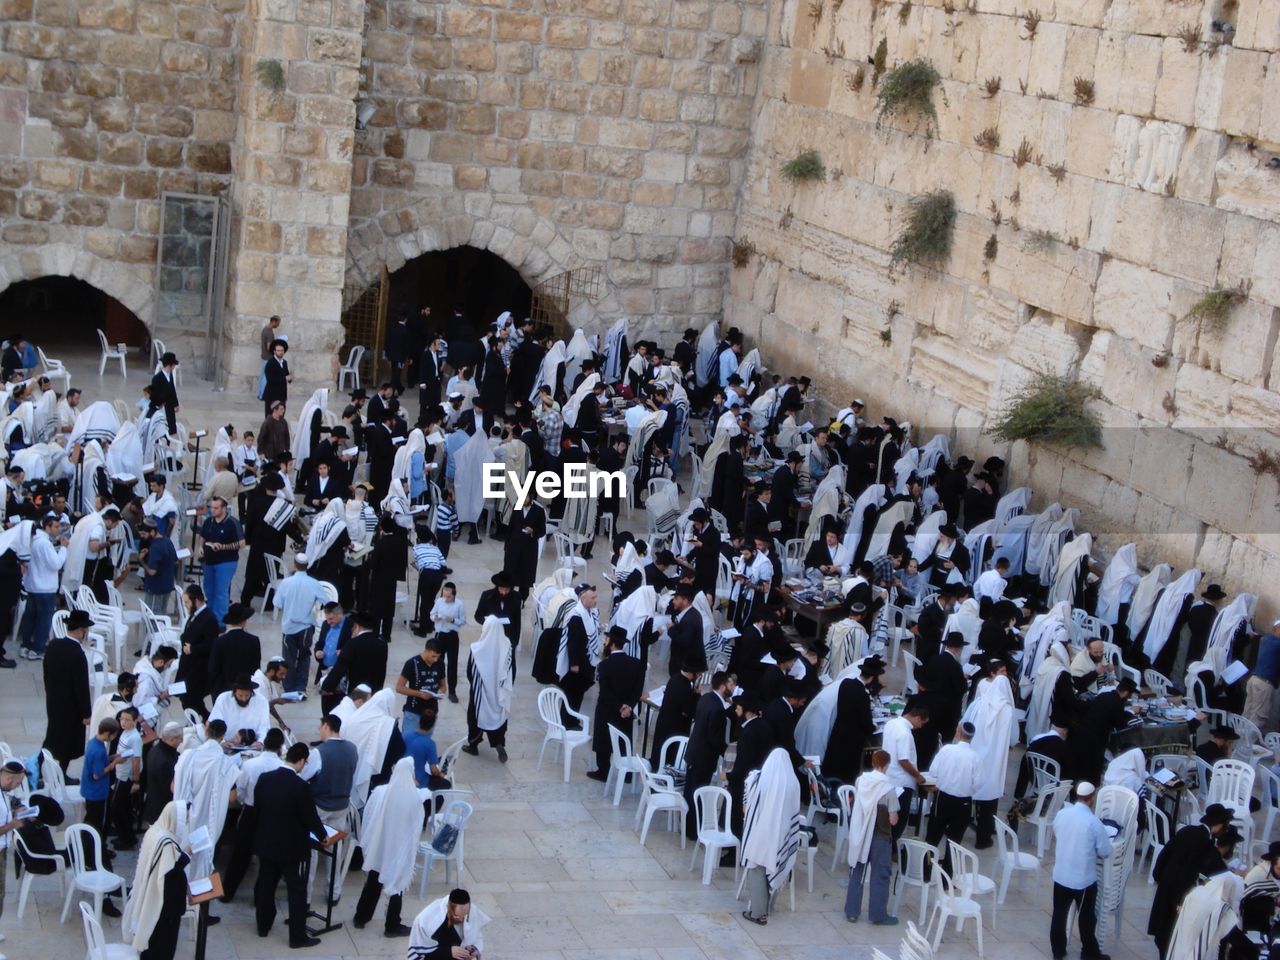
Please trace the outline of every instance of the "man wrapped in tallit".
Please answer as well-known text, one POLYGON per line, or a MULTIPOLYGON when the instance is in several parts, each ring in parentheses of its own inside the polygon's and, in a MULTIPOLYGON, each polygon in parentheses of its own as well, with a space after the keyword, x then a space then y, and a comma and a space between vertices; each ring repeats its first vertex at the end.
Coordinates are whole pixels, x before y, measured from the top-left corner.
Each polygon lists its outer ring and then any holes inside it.
POLYGON ((1056 642, 1069 643, 1069 627, 1071 620, 1071 606, 1066 603, 1059 603, 1046 613, 1036 617, 1027 630, 1024 640, 1024 653, 1019 672, 1020 693, 1024 698, 1030 695, 1035 676, 1051 645, 1056 642))
POLYGON ((536 403, 541 387, 545 385, 551 388, 553 399, 559 399, 558 395, 563 392, 565 376, 562 367, 566 365, 567 357, 564 341, 556 341, 543 358, 533 385, 528 401, 532 404, 536 403))
POLYGON ((977 839, 980 847, 994 835, 994 817, 998 801, 1004 796, 1010 748, 1016 741, 1018 733, 1014 715, 1014 701, 1011 685, 1001 667, 979 682, 974 698, 962 719, 973 723, 976 731, 972 740, 972 746, 979 756, 980 779, 973 796, 976 805, 977 839))
POLYGON ((45 390, 33 405, 33 443, 46 443, 57 433, 58 425, 57 394, 52 390, 45 390))
POLYGON ((505 762, 505 736, 510 715, 513 684, 513 649, 498 618, 488 615, 482 625, 480 638, 470 645, 468 656, 467 675, 470 687, 467 714, 469 752, 474 753, 483 736, 487 735, 490 745, 499 752, 499 758, 505 762))
POLYGON ((1048 651, 1036 671, 1026 718, 1026 734, 1028 743, 1049 730, 1051 726, 1054 699, 1058 680, 1062 675, 1069 673, 1070 661, 1070 648, 1061 637, 1057 636, 1050 643, 1048 651))
POLYGON ((380 509, 384 515, 389 515, 397 525, 406 530, 412 531, 414 524, 410 499, 403 483, 399 478, 393 478, 389 483, 387 495, 383 499, 380 505, 380 509))
POLYGON ((387 750, 397 726, 395 712, 396 696, 393 690, 385 688, 375 693, 342 724, 342 736, 357 746, 359 760, 352 788, 352 802, 357 806, 362 806, 368 794, 370 779, 382 771, 385 762, 387 750))
POLYGON ((1095 616, 1102 622, 1113 626, 1118 623, 1120 608, 1131 601, 1137 585, 1141 578, 1137 563, 1136 544, 1130 543, 1122 546, 1116 551, 1106 568, 1098 588, 1095 616))
POLYGON ((761 768, 749 774, 745 785, 746 810, 741 841, 741 859, 748 872, 745 883, 749 906, 742 916, 754 923, 761 924, 767 921, 772 898, 784 885, 792 870, 801 841, 801 802, 799 784, 789 755, 784 748, 775 748, 769 754, 761 768))
POLYGON ((207 828, 211 844, 207 850, 192 851, 188 874, 193 880, 209 876, 213 869, 214 848, 223 829, 231 796, 239 771, 236 761, 224 754, 221 744, 214 740, 205 740, 198 748, 184 750, 180 755, 174 773, 174 800, 180 804, 188 804, 187 823, 187 836, 201 827, 207 828))
POLYGON ((829 651, 824 674, 834 679, 855 662, 859 662, 866 655, 869 639, 868 633, 863 624, 854 619, 847 617, 832 625, 827 634, 826 641, 829 651))
POLYGON ((410 929, 401 922, 402 896, 412 880, 424 818, 423 803, 415 783, 413 758, 405 756, 395 763, 389 782, 373 789, 363 811, 359 841, 366 878, 355 913, 354 922, 359 927, 370 922, 382 893, 389 895, 383 932, 389 937, 406 935, 410 929))
POLYGON ((292 442, 291 449, 300 476, 307 476, 308 463, 320 441, 320 427, 325 424, 329 392, 328 388, 320 388, 314 391, 299 413, 292 442))
POLYGON ((622 378, 623 368, 623 360, 627 351, 628 322, 626 318, 619 318, 610 328, 607 332, 604 339, 604 359, 603 370, 604 378, 607 383, 616 383, 622 378))
POLYGON ((1243 879, 1228 871, 1211 876, 1204 884, 1193 888, 1184 896, 1164 960, 1218 960, 1224 943, 1243 939, 1239 909, 1244 887, 1243 879))
POLYGON ((637 588, 615 607, 609 622, 608 627, 618 626, 623 628, 627 635, 627 645, 624 652, 643 663, 647 660, 647 634, 651 628, 652 620, 658 611, 658 594, 654 587, 646 584, 637 588))
POLYGON ((151 957, 174 957, 182 920, 187 908, 188 882, 185 868, 191 862, 179 838, 179 804, 171 800, 163 809, 157 821, 149 827, 142 839, 133 880, 121 920, 125 941, 137 953, 151 957))
POLYGON ((841 511, 846 474, 844 466, 834 466, 818 485, 812 500, 812 508, 804 539, 804 548, 805 552, 822 535, 824 521, 829 517, 838 518, 841 511))
POLYGON ((498 502, 498 519, 504 525, 508 524, 519 503, 519 496, 516 485, 517 480, 523 482, 531 468, 529 447, 524 441, 513 437, 499 446, 503 465, 504 489, 504 498, 498 502))
POLYGON ((436 957, 441 946, 453 945, 453 949, 460 949, 478 960, 483 954, 482 928, 490 922, 490 917, 471 904, 469 893, 462 889, 454 889, 451 893, 428 904, 415 918, 408 945, 407 960, 431 960, 436 957))
POLYGON ((564 383, 565 391, 572 389, 573 385, 582 369, 583 361, 593 359, 594 355, 590 344, 582 328, 576 328, 566 348, 564 383))
POLYGON ((456 458, 455 479, 455 507, 459 524, 477 523, 486 505, 483 495, 484 465, 497 459, 483 431, 478 428, 458 451, 456 458))

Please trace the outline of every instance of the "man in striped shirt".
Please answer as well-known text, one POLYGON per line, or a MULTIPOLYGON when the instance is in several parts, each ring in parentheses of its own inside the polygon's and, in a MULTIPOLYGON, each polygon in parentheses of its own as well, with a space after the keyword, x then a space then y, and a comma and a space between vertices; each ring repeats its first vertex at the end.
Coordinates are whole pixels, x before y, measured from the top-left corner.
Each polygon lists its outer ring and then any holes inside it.
POLYGON ((454 505, 454 493, 452 489, 443 489, 441 493, 441 499, 437 506, 435 520, 435 534, 438 548, 441 554, 447 559, 452 539, 457 529, 458 523, 457 511, 454 505))
POLYGON ((414 633, 419 636, 426 636, 432 629, 429 613, 445 577, 449 572, 444 555, 437 546, 434 533, 425 524, 416 527, 418 542, 413 549, 414 564, 419 573, 416 617, 412 625, 414 633))

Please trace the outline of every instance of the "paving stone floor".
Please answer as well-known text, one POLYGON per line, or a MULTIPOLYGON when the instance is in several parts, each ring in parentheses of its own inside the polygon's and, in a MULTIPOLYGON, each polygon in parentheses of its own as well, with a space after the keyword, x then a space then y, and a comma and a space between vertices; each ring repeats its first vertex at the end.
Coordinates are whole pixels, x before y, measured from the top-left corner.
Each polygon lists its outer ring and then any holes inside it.
MULTIPOLYGON (((835 826, 823 826, 811 894, 802 870, 793 913, 783 897, 766 927, 742 921, 731 870, 717 870, 711 886, 702 885, 677 837, 658 816, 643 848, 633 827, 637 797, 628 791, 618 808, 602 798, 600 785, 584 778, 586 750, 578 748, 570 784, 563 783, 554 757, 536 769, 543 730, 536 713, 537 684, 528 677, 529 635, 525 627, 508 741, 511 762, 503 766, 486 746, 478 758, 461 756, 456 783, 474 792, 477 810, 467 830, 464 884, 494 921, 485 931, 486 957, 496 960, 841 960, 869 957, 873 946, 895 955, 900 929, 847 923, 843 916, 845 869, 830 870, 835 826)), ((54 879, 37 880, 23 920, 16 917, 18 885, 10 875, 0 928, 9 938, 0 948, 11 960, 81 960, 85 946, 76 914, 60 925, 61 900, 54 879)), ((1020 873, 994 916, 985 897, 985 956, 991 960, 1046 960, 1051 882, 1046 872, 1033 880, 1020 873)), ((18 670, 0 672, 0 737, 23 755, 37 750, 45 727, 40 665, 20 660, 18 670)), ((291 955, 281 922, 268 940, 256 937, 249 881, 235 904, 214 907, 224 921, 209 931, 208 960, 268 958, 291 955)), ((348 922, 304 954, 313 959, 404 956, 404 940, 384 940, 379 919, 360 932, 348 924, 363 874, 350 875, 334 918, 348 922)), ((222 392, 188 374, 180 392, 185 422, 210 429, 231 419, 238 429, 258 428, 262 405, 250 396, 222 392)), ((87 400, 122 398, 132 405, 150 376, 140 360, 131 360, 128 380, 122 381, 116 367, 98 378, 96 348, 58 346, 56 355, 66 360, 87 400)), ((1130 879, 1120 939, 1103 945, 1116 960, 1153 960, 1157 954, 1145 930, 1151 895, 1144 874, 1130 879)), ((478 546, 456 545, 449 561, 469 609, 501 562, 501 544, 487 541, 478 546)), ((478 635, 474 624, 463 631, 463 703, 443 706, 436 738, 442 748, 465 734, 465 645, 478 635)), ((938 956, 966 960, 978 955, 971 922, 961 935, 949 926, 938 956)), ((283 708, 287 722, 304 738, 319 724, 318 700, 283 708)), ((401 626, 392 637, 389 683, 420 642, 401 626)), ((276 622, 257 618, 248 625, 263 639, 264 655, 273 652, 279 636, 276 622)), ((403 905, 407 923, 422 906, 416 880, 403 905)), ((437 864, 425 899, 434 899, 449 889, 437 864)), ((597 582, 608 554, 601 541, 587 573, 597 582)), ((899 916, 918 921, 918 899, 907 892, 899 916)), ((135 858, 121 853, 116 870, 132 879, 135 858)), ((192 957, 194 946, 183 934, 177 957, 192 957)), ((665 664, 650 670, 648 687, 658 686, 665 664)), ((119 921, 106 921, 108 940, 119 940, 119 921)), ((985 873, 994 870, 994 850, 982 855, 985 873)), ((885 686, 892 689, 901 683, 900 671, 892 671, 885 686)), ((294 415, 306 396, 294 396, 294 415)), ((644 529, 639 510, 632 523, 644 529)), ((543 576, 553 561, 548 550, 543 576)))

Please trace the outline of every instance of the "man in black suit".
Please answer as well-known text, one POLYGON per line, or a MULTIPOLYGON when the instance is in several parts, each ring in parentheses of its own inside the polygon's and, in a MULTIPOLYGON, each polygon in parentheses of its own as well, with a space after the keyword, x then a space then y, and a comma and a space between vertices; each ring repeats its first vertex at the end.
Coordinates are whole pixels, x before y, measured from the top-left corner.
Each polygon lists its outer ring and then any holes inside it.
POLYGON ((512 513, 505 543, 503 568, 512 579, 514 589, 523 604, 536 578, 538 559, 538 542, 547 532, 547 521, 545 509, 535 501, 531 489, 527 494, 521 506, 512 513))
POLYGON ((174 370, 180 364, 173 352, 166 352, 160 359, 161 370, 153 375, 150 387, 151 391, 150 405, 146 415, 150 416, 162 407, 165 411, 169 434, 176 433, 176 415, 179 405, 174 378, 174 370))
POLYGON ((1105 764, 1105 754, 1111 733, 1126 726, 1131 717, 1126 708, 1129 701, 1137 693, 1137 685, 1131 678, 1126 677, 1121 679, 1114 689, 1098 694, 1088 705, 1070 735, 1073 757, 1073 771, 1077 778, 1099 783, 1105 764))
POLYGON ((674 677, 686 662, 696 664, 699 674, 707 667, 702 616, 692 605, 698 591, 692 585, 682 583, 677 588, 671 603, 673 618, 667 630, 669 644, 669 676, 674 677))
POLYGON ((310 785, 299 776, 311 752, 305 743, 294 743, 286 752, 284 765, 260 776, 254 791, 254 806, 257 816, 254 850, 259 860, 258 875, 253 889, 258 936, 267 937, 276 917, 275 892, 281 879, 285 882, 288 900, 289 947, 294 948, 311 947, 321 942, 307 933, 306 924, 308 910, 306 877, 310 858, 312 838, 325 840, 325 828, 318 815, 310 785))
POLYGON ((397 417, 395 405, 382 410, 380 422, 371 425, 366 431, 366 438, 369 468, 369 480, 373 488, 370 497, 371 502, 379 504, 386 497, 390 484, 396 449, 394 434, 397 417))
POLYGON ((15 336, 10 339, 9 345, 4 350, 2 359, 0 359, 0 376, 5 384, 9 383, 18 371, 24 369, 24 364, 22 356, 22 352, 26 342, 22 336, 15 336))
POLYGON ((180 639, 182 648, 176 678, 186 684, 186 692, 179 696, 184 709, 193 709, 204 719, 208 714, 204 701, 209 682, 209 662, 213 645, 220 631, 217 619, 207 605, 202 588, 197 583, 186 586, 183 601, 189 612, 189 617, 180 639))
POLYGON ((689 838, 696 839, 697 824, 694 794, 698 788, 710 784, 718 761, 727 747, 727 715, 730 708, 729 696, 734 687, 734 678, 728 672, 718 671, 711 678, 712 690, 702 696, 697 705, 686 753, 686 773, 684 795, 689 811, 686 823, 686 833, 689 838))
MULTIPOLYGON (((1203 659, 1211 631, 1223 602, 1227 595, 1218 584, 1210 584, 1199 599, 1190 604, 1186 611, 1184 622, 1186 627, 1186 663, 1192 663, 1203 659)), ((1157 672, 1170 677, 1178 656, 1183 647, 1181 628, 1174 631, 1154 660, 1152 666, 1157 672)))
POLYGON ((770 521, 781 523, 785 530, 790 511, 796 500, 797 476, 803 457, 798 451, 791 451, 786 458, 786 462, 775 470, 771 481, 772 492, 768 507, 770 521))
POLYGON ((689 735, 698 701, 696 683, 705 665, 702 661, 689 658, 679 664, 679 671, 672 675, 664 688, 662 702, 656 720, 650 760, 652 769, 659 772, 663 746, 669 738, 689 735))
POLYGON ((653 560, 641 569, 637 568, 629 572, 619 583, 620 599, 624 599, 643 585, 652 586, 660 594, 665 590, 674 588, 678 583, 678 578, 671 569, 677 564, 675 558, 669 550, 660 549, 655 552, 653 560))
POLYGON ((740 686, 757 693, 765 666, 761 661, 773 644, 769 634, 779 622, 779 611, 775 606, 759 605, 753 609, 752 622, 746 625, 734 643, 728 668, 738 679, 740 686))
MULTIPOLYGON (((328 602, 323 607, 323 620, 315 642, 314 655, 317 661, 316 684, 320 684, 323 670, 336 664, 337 657, 351 637, 354 626, 354 617, 346 615, 342 605, 338 602, 328 602)), ((327 715, 338 705, 342 697, 341 692, 326 692, 321 689, 321 716, 327 715)))
POLYGON ((770 510, 772 494, 772 486, 768 483, 763 481, 755 486, 752 497, 746 506, 743 523, 744 535, 749 539, 764 538, 770 541, 774 538, 769 526, 772 521, 770 510))
POLYGON ((862 770, 865 745, 874 733, 874 723, 871 706, 871 685, 887 670, 882 659, 878 655, 864 658, 858 677, 849 677, 842 681, 838 689, 835 718, 830 737, 822 761, 823 774, 838 779, 845 783, 853 783, 862 770))
POLYGON ((440 354, 441 344, 439 335, 433 335, 427 347, 422 351, 418 364, 418 382, 420 405, 420 413, 439 403, 443 378, 443 361, 440 354))
POLYGON ((763 717, 768 723, 772 731, 774 746, 786 749, 798 774, 799 768, 812 766, 812 762, 807 760, 798 752, 795 742, 795 730, 799 715, 807 699, 802 681, 789 677, 785 682, 782 695, 767 704, 764 710, 763 717))
POLYGON ((672 358, 674 362, 680 365, 682 372, 686 375, 693 372, 696 359, 696 350, 695 343, 699 333, 694 328, 689 328, 684 331, 681 341, 674 348, 672 358))
POLYGON ((332 694, 339 692, 341 680, 346 680, 348 691, 363 683, 375 692, 385 685, 388 643, 374 630, 377 620, 371 613, 357 612, 349 617, 354 622, 350 638, 342 647, 333 666, 321 684, 321 695, 332 694))
POLYGON ((707 499, 708 504, 724 516, 731 534, 741 530, 745 507, 745 461, 749 439, 744 433, 731 438, 728 450, 720 454, 713 467, 713 476, 710 494, 707 499))
POLYGON ((968 686, 962 663, 963 650, 968 645, 963 635, 954 630, 944 638, 944 651, 937 654, 920 668, 921 700, 928 706, 930 720, 916 732, 918 768, 926 769, 941 743, 949 743, 963 712, 963 703, 968 686))
POLYGON ((926 605, 920 615, 916 626, 915 656, 923 663, 928 663, 941 649, 942 635, 945 624, 955 604, 956 586, 948 583, 942 587, 935 600, 926 605))
POLYGON ((605 643, 604 657, 597 667, 598 688, 593 727, 593 747, 596 757, 596 769, 588 773, 589 778, 603 782, 608 779, 612 753, 612 742, 609 727, 613 726, 629 738, 632 734, 634 718, 643 689, 645 668, 641 661, 624 653, 628 635, 623 627, 616 626, 609 628, 605 643))
POLYGON ((721 538, 717 529, 711 524, 709 511, 703 507, 697 507, 690 514, 694 534, 689 541, 690 549, 688 559, 680 561, 681 566, 694 570, 694 584, 698 591, 714 596, 719 567, 721 538))
MULTIPOLYGON (((520 599, 513 589, 514 583, 507 571, 500 571, 490 577, 492 588, 481 593, 474 614, 476 622, 482 624, 487 616, 505 618, 508 622, 504 624, 504 631, 514 650, 519 644, 521 625, 521 608, 520 599)), ((515 666, 513 657, 513 672, 515 666)))
POLYGON ((760 768, 775 744, 772 728, 762 717, 764 707, 758 696, 748 692, 734 698, 735 711, 741 722, 734 764, 726 776, 731 797, 731 827, 734 834, 741 839, 744 816, 743 808, 746 776, 752 771, 760 768))
POLYGON ((213 641, 209 658, 208 674, 210 695, 215 701, 219 694, 231 689, 236 678, 242 675, 250 676, 261 667, 261 645, 258 637, 246 631, 244 626, 254 613, 253 608, 246 603, 232 603, 224 617, 226 630, 213 641))

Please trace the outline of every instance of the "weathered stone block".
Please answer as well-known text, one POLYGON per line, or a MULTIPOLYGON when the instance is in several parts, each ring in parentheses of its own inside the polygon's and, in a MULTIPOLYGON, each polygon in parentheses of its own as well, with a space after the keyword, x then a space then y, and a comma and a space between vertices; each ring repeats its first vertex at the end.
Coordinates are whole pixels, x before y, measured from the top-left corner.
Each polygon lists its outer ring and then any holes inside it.
POLYGON ((361 36, 356 33, 341 32, 313 29, 308 33, 308 57, 315 62, 353 66, 358 65, 361 57, 361 36))
POLYGON ((199 172, 217 174, 228 174, 232 173, 231 148, 230 143, 222 142, 196 142, 189 145, 187 157, 191 169, 199 172))
POLYGON ((130 104, 125 100, 112 100, 96 101, 92 107, 92 117, 95 124, 100 130, 116 132, 123 132, 129 130, 132 125, 133 110, 130 104))
POLYGON ((36 59, 44 59, 58 56, 59 51, 58 44, 59 36, 54 30, 34 24, 24 23, 14 23, 8 29, 5 49, 11 53, 36 59))
POLYGON ((54 219, 60 209, 59 198, 54 194, 25 191, 20 196, 18 202, 18 212, 20 217, 27 220, 48 221, 54 219))
POLYGON ((142 104, 137 107, 135 127, 140 133, 178 138, 190 136, 194 126, 193 112, 187 108, 179 106, 161 106, 149 104, 142 104))
POLYGON ((169 168, 174 168, 182 165, 185 142, 180 140, 150 139, 147 144, 147 161, 152 167, 169 168))

